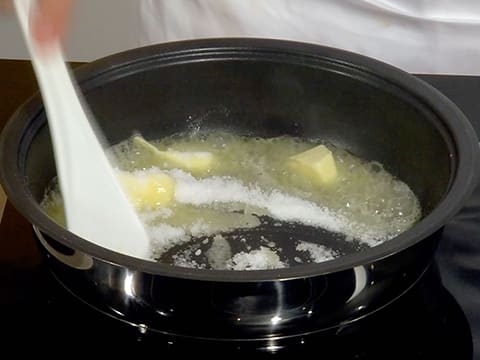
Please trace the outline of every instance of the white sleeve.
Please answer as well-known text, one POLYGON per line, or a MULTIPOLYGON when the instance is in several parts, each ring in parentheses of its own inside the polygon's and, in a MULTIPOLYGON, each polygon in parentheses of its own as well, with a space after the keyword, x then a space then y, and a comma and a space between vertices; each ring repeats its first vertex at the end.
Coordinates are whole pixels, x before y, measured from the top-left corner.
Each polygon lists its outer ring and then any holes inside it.
POLYGON ((142 31, 140 36, 142 45, 185 39, 217 37, 260 37, 295 40, 342 48, 382 60, 411 72, 430 73, 480 74, 480 1, 475 0, 278 0, 141 0, 142 31))

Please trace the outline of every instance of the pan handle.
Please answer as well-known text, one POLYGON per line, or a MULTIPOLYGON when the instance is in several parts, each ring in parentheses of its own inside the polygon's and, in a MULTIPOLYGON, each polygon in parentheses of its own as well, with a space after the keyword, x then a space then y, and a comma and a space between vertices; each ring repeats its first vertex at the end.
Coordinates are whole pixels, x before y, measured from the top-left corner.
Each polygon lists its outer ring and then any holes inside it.
POLYGON ((54 248, 49 242, 46 238, 37 227, 33 224, 33 229, 36 236, 40 243, 46 250, 49 254, 64 264, 70 267, 80 270, 87 270, 93 267, 93 261, 92 257, 86 255, 78 251, 71 249, 67 252, 62 252, 54 248))

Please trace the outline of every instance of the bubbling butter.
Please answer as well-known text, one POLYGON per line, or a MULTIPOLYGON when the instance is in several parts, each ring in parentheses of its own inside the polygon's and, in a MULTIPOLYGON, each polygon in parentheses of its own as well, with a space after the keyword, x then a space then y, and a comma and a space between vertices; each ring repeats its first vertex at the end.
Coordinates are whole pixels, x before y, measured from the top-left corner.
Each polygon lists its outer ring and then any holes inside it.
MULTIPOLYGON (((331 260, 342 255, 320 244, 297 243, 298 258, 287 259, 270 247, 246 244, 242 250, 234 252, 234 238, 227 235, 241 229, 258 229, 264 218, 272 219, 277 225, 296 223, 342 234, 344 241, 356 242, 365 246, 375 246, 393 238, 415 224, 421 218, 421 208, 418 200, 408 185, 385 170, 381 164, 359 158, 331 144, 304 140, 289 136, 270 138, 244 136, 223 132, 180 134, 155 141, 147 141, 137 134, 109 149, 108 153, 117 163, 120 180, 140 216, 150 236, 153 258, 162 262, 162 256, 182 246, 182 252, 173 256, 173 265, 207 269, 245 270, 281 268, 294 265, 307 252, 314 263, 331 260), (209 249, 198 247, 204 241, 211 244, 209 249), (223 249, 220 257, 213 256, 219 248, 223 249)), ((46 193, 42 205, 50 216, 60 223, 64 222, 60 190, 53 184, 46 193)))

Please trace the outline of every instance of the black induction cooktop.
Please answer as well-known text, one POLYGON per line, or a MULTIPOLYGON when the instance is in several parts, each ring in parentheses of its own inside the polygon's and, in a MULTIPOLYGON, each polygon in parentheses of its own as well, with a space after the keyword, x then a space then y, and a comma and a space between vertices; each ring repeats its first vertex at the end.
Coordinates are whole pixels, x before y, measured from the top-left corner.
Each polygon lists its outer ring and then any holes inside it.
MULTIPOLYGON (((402 297, 379 311, 348 325, 306 336, 242 342, 216 342, 150 333, 116 320, 94 310, 72 295, 59 284, 43 262, 27 267, 21 265, 25 258, 20 257, 12 264, 0 264, 0 279, 7 279, 4 284, 0 283, 0 344, 3 349, 10 347, 25 352, 32 350, 29 344, 42 343, 42 347, 34 347, 39 352, 48 351, 60 345, 70 349, 69 354, 99 345, 113 353, 134 349, 138 351, 146 350, 157 357, 166 358, 194 352, 198 355, 240 355, 255 358, 301 358, 314 355, 320 359, 480 359, 480 187, 477 187, 464 209, 446 225, 435 259, 420 280, 402 297)), ((480 130, 480 77, 418 75, 439 89, 458 105, 472 122, 478 135, 480 130)), ((1 238, 0 241, 21 242, 16 239, 1 238)), ((9 221, 8 216, 2 221, 9 221)))

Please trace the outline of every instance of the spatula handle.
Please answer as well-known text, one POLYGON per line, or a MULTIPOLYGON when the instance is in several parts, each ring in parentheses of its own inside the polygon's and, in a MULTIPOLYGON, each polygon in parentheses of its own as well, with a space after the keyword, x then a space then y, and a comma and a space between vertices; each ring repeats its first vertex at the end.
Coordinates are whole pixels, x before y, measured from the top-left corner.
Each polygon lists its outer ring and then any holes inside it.
POLYGON ((34 0, 14 0, 15 9, 27 46, 41 92, 53 145, 58 177, 64 203, 68 230, 83 238, 115 251, 142 258, 148 257, 149 241, 144 228, 122 189, 104 152, 101 133, 92 129, 91 116, 86 103, 78 90, 67 66, 59 43, 49 44, 48 49, 40 51, 32 39, 30 25, 30 14, 35 4, 34 0))

